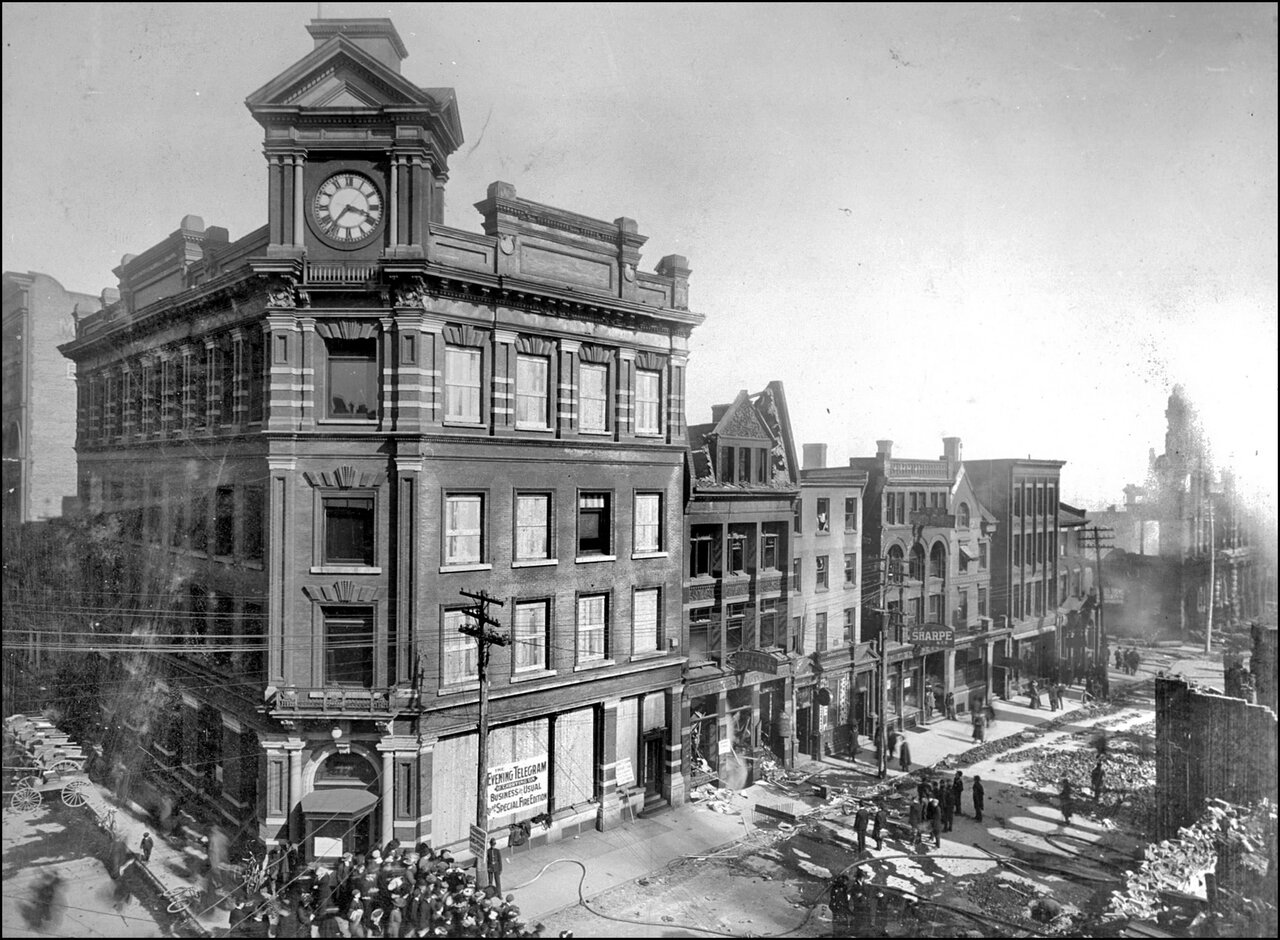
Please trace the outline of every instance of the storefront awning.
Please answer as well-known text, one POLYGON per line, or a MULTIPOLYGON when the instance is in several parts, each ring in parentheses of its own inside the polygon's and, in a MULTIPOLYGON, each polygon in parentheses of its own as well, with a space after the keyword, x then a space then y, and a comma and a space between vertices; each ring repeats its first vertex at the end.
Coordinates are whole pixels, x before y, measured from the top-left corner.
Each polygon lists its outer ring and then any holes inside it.
POLYGON ((299 804, 303 814, 321 815, 330 818, 360 818, 369 813, 378 802, 378 797, 368 790, 352 788, 333 788, 316 790, 304 796, 299 804))
POLYGON ((965 544, 960 544, 959 549, 963 556, 969 561, 974 561, 978 560, 978 553, 977 549, 965 544))

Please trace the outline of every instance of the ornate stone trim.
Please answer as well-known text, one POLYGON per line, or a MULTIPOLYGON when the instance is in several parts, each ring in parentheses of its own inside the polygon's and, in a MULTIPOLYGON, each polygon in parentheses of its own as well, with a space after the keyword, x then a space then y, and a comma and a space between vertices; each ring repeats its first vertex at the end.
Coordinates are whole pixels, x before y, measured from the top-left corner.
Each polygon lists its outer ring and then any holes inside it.
POLYGON ((446 343, 457 346, 472 347, 482 347, 486 345, 487 337, 484 333, 468 325, 446 325, 443 330, 446 343))
POLYGON ((325 338, 351 340, 368 339, 376 336, 378 329, 378 321, 343 319, 322 319, 316 321, 316 333, 325 338))
POLYGON ((664 369, 666 365, 666 358, 662 356, 649 352, 639 352, 636 357, 636 367, 640 369, 651 371, 660 371, 664 369))
POLYGON ((579 352, 579 360, 586 363, 597 364, 611 364, 615 357, 615 349, 594 345, 583 344, 579 352))
POLYGON ((314 487, 349 489, 353 487, 372 488, 380 486, 386 475, 379 472, 362 472, 349 465, 341 465, 333 471, 307 471, 302 475, 314 487))
POLYGON ((516 341, 516 351, 523 354, 551 357, 555 351, 555 343, 539 337, 521 336, 516 341))
POLYGON ((319 603, 374 603, 378 598, 379 590, 372 586, 359 584, 350 580, 339 580, 330 585, 303 586, 302 590, 312 600, 319 603))

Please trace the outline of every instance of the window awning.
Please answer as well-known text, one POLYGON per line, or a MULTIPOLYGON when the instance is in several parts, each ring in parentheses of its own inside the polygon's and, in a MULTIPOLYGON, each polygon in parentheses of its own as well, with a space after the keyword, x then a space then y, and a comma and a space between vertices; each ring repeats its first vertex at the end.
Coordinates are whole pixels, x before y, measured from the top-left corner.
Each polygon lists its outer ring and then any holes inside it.
POLYGON ((305 814, 322 815, 328 818, 359 818, 368 814, 378 802, 378 797, 368 790, 352 788, 327 788, 313 791, 302 798, 299 809, 305 814))
POLYGON ((977 548, 962 543, 959 547, 960 552, 964 555, 967 560, 972 561, 978 560, 978 552, 977 548))

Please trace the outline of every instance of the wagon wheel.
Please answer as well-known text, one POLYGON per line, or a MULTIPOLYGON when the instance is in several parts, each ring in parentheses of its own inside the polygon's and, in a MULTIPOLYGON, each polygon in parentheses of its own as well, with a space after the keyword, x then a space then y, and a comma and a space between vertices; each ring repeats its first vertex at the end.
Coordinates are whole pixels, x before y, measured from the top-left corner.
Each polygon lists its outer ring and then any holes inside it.
POLYGON ((80 772, 80 766, 77 762, 69 759, 63 759, 54 763, 46 772, 47 776, 54 777, 68 776, 80 772))
POLYGON ((32 787, 21 787, 14 794, 11 800, 11 807, 17 812, 29 812, 34 810, 41 804, 42 800, 40 792, 32 787))
POLYGON ((62 801, 68 806, 73 807, 77 807, 85 805, 88 799, 88 782, 83 780, 77 780, 68 784, 64 789, 62 793, 62 801))

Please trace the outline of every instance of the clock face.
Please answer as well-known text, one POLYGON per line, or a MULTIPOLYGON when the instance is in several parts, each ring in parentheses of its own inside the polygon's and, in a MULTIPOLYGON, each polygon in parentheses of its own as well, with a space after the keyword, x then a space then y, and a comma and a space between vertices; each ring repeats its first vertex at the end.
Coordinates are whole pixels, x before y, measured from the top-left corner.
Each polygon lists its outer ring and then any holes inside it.
POLYGON ((341 172, 330 177, 317 189, 312 208, 314 219, 319 229, 326 237, 340 244, 353 245, 366 241, 375 234, 383 214, 383 201, 375 184, 366 176, 353 172, 341 172))

